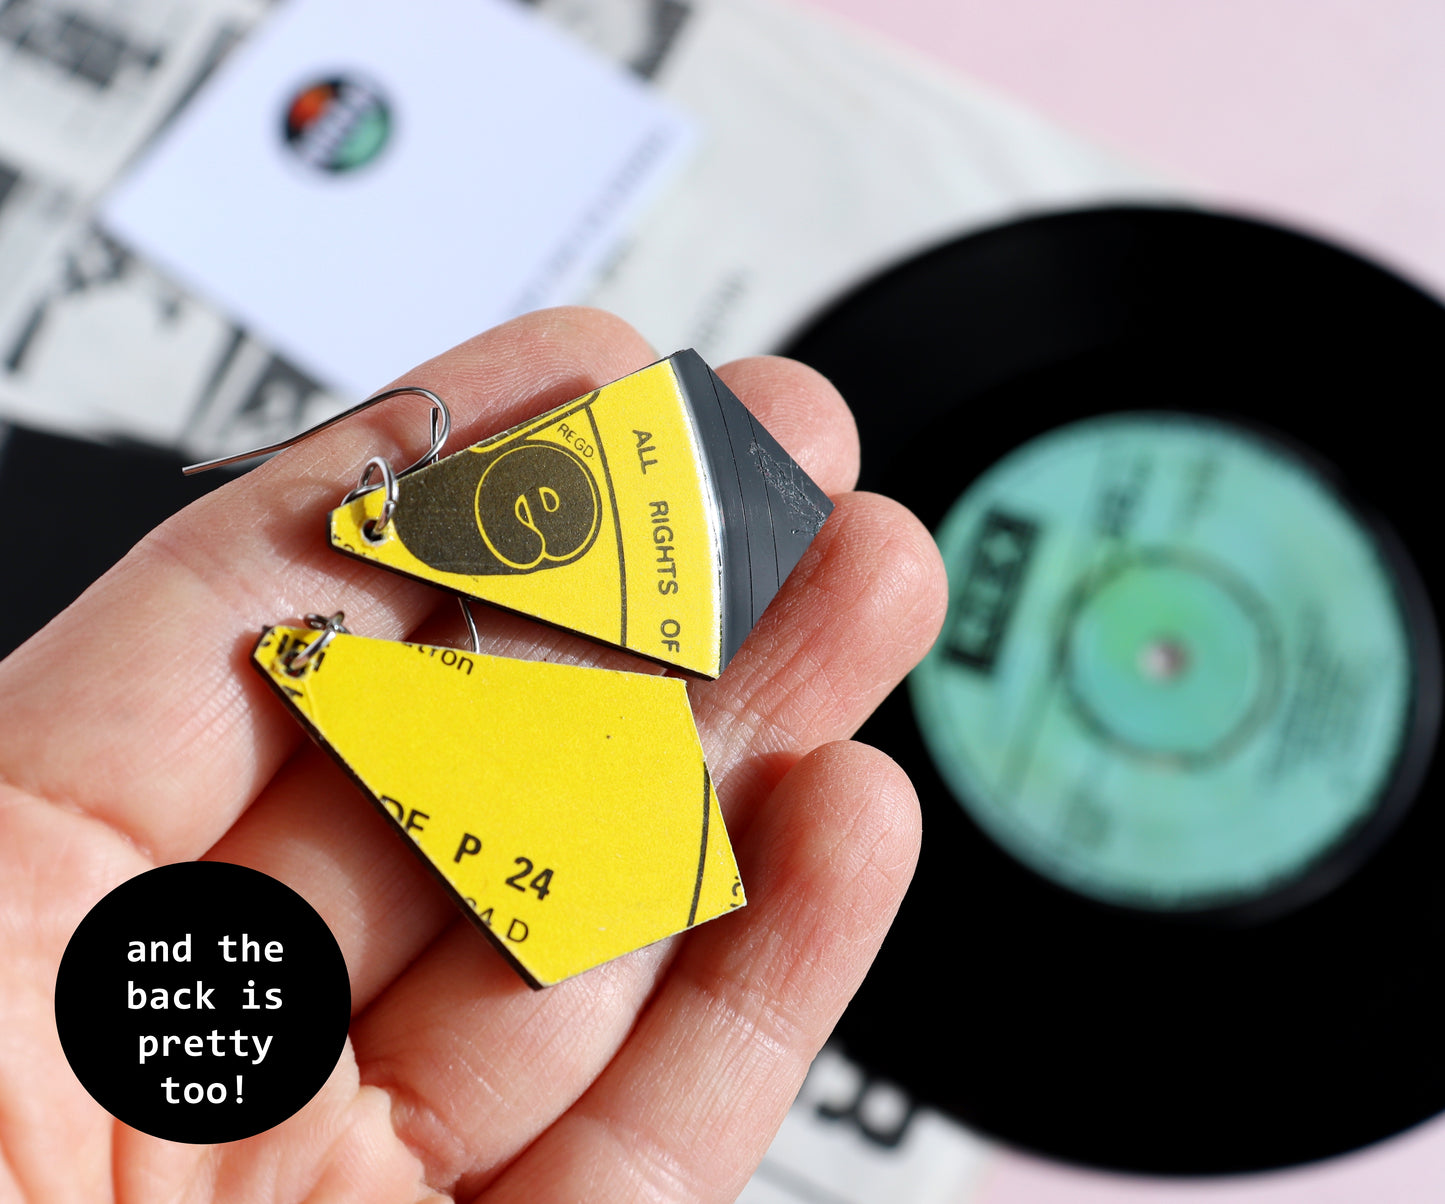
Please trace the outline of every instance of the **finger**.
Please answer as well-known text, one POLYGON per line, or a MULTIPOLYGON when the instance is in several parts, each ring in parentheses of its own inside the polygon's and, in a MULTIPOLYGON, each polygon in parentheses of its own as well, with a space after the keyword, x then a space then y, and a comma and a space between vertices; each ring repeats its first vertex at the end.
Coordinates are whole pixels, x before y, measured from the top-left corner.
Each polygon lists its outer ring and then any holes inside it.
MULTIPOLYGON (((538 994, 526 991, 498 956, 461 923, 430 948, 359 1018, 352 1031, 365 1082, 385 1087, 397 1100, 397 1128, 424 1159, 435 1183, 486 1171, 515 1155, 580 1093, 614 1054, 636 1009, 650 992, 665 948, 655 947, 538 994)), ((702 738, 733 839, 747 840, 748 819, 782 770, 819 744, 854 731, 872 706, 921 656, 936 629, 942 593, 936 552, 914 518, 896 504, 872 495, 846 495, 779 596, 780 611, 714 684, 706 708, 693 695, 702 738)), ((405 938, 400 934, 391 955, 400 960, 405 938)))
MULTIPOLYGON (((765 1152, 815 1055, 866 973, 911 878, 920 840, 917 800, 904 773, 881 753, 858 744, 834 744, 818 750, 801 762, 779 783, 741 853, 750 885, 751 906, 729 922, 704 926, 686 944, 625 1045, 591 1089, 483 1194, 488 1202, 570 1199, 733 1200, 765 1152)), ((486 1182, 480 1175, 458 1185, 460 1197, 486 1182)))
POLYGON ((727 822, 740 828, 750 821, 752 805, 763 798, 798 757, 823 742, 850 737, 934 642, 946 607, 946 579, 935 543, 915 517, 898 503, 876 494, 856 493, 843 496, 786 588, 782 590, 722 677, 691 687, 692 704, 722 798, 733 800, 727 822))
POLYGON ((842 396, 823 376, 810 367, 782 357, 769 356, 738 360, 717 370, 720 377, 742 399, 767 397, 768 414, 754 410, 766 428, 829 496, 853 489, 859 472, 859 447, 856 423, 842 396), (829 431, 828 439, 818 439, 818 431, 829 431))
POLYGON ((305 1200, 309 1204, 396 1204, 405 1200, 423 1204, 445 1204, 424 1186, 419 1162, 396 1138, 390 1127, 387 1102, 381 1093, 359 1087, 352 1051, 347 1045, 325 1084, 305 1107, 284 1122, 253 1137, 211 1146, 198 1146, 155 1138, 112 1121, 114 1146, 104 1187, 80 1198, 112 1198, 120 1200, 188 1199, 223 1204, 246 1204, 260 1200, 305 1200))
POLYGON ((91 905, 117 882, 151 867, 118 837, 94 839, 96 825, 83 817, 0 788, 0 931, 4 934, 0 994, 0 1155, 0 1199, 101 1198, 106 1191, 108 1163, 91 1155, 104 1149, 114 1122, 97 1106, 69 1068, 56 1028, 55 988, 62 952, 91 905))

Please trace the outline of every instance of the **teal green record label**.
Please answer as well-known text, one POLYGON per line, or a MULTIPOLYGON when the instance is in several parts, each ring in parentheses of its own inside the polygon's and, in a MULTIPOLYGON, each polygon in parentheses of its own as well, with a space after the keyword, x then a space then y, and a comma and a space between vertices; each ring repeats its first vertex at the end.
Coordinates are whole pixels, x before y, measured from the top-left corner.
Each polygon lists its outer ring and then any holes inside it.
POLYGON ((1412 646, 1393 575, 1369 531, 1317 472, 1281 444, 1221 421, 1163 414, 1120 414, 1060 427, 1017 448, 979 477, 954 503, 935 534, 951 579, 949 611, 939 641, 909 680, 910 697, 925 744, 945 783, 975 821, 1018 859, 1057 883, 1111 903, 1156 910, 1206 909, 1251 901, 1297 880, 1368 820, 1394 771, 1408 725, 1414 689, 1412 646))

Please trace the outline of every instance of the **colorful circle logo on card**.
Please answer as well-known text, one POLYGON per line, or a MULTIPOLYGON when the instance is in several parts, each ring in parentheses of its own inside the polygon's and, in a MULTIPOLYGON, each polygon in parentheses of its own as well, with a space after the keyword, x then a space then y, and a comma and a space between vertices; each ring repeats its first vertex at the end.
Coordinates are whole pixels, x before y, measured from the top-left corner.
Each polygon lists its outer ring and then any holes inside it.
POLYGON ((391 138, 393 123, 389 105, 376 86, 353 77, 336 76, 308 84, 297 92, 286 109, 283 132, 286 145, 305 163, 320 171, 337 174, 353 171, 375 160, 391 138))

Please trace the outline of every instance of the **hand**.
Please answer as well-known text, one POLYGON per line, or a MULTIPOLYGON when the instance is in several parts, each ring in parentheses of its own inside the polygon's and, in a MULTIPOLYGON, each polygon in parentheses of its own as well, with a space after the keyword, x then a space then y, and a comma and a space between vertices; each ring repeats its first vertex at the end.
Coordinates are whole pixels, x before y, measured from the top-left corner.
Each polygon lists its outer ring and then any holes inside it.
MULTIPOLYGON (((517 1201, 730 1200, 739 1192, 767 1148, 809 1065, 870 963, 912 874, 920 824, 911 784, 886 756, 846 739, 931 644, 944 608, 943 572, 928 534, 895 502, 852 492, 859 450, 846 406, 816 373, 784 360, 735 362, 720 374, 838 504, 818 538, 721 679, 689 687, 698 726, 748 890, 748 908, 539 992, 531 991, 456 908, 355 787, 307 738, 246 662, 260 627, 344 607, 351 631, 374 637, 458 643, 462 622, 449 596, 331 552, 324 518, 370 454, 412 459, 424 425, 407 402, 390 403, 311 439, 188 507, 0 666, 0 1198, 404 1201, 432 1197, 517 1201), (110 1119, 68 1070, 52 1020, 55 973, 68 938, 93 904, 117 884, 156 865, 201 857, 252 865, 307 897, 336 934, 350 972, 354 1013, 348 1045, 322 1092, 294 1118, 252 1139, 208 1148, 159 1141, 110 1119)), ((457 448, 631 372, 657 358, 630 327, 592 310, 562 310, 527 316, 483 335, 406 375, 452 403, 457 448)), ((484 652, 655 671, 654 665, 480 606, 484 652)))

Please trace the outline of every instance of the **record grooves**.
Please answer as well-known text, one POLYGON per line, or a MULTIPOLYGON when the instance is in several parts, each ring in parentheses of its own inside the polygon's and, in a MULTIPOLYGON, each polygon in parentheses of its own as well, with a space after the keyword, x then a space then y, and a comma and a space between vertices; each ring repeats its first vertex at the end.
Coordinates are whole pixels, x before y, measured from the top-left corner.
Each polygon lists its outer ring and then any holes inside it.
POLYGON ((821 316, 785 350, 828 375, 856 409, 864 451, 863 482, 909 503, 945 546, 954 631, 861 732, 908 768, 922 799, 926 832, 918 875, 880 958, 838 1031, 850 1056, 987 1133, 1066 1160, 1147 1173, 1237 1173, 1324 1158, 1397 1133, 1445 1108, 1445 831, 1434 751, 1440 712, 1438 456, 1427 422, 1445 383, 1445 309, 1416 289, 1367 262, 1303 236, 1242 220, 1168 209, 1110 209, 1031 219, 944 245, 874 280, 821 316), (1085 840, 1075 819, 1081 764, 1092 768, 1097 830, 1085 840), (1076 520, 1077 498, 1119 520, 1076 520))

